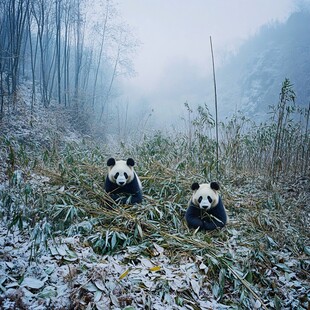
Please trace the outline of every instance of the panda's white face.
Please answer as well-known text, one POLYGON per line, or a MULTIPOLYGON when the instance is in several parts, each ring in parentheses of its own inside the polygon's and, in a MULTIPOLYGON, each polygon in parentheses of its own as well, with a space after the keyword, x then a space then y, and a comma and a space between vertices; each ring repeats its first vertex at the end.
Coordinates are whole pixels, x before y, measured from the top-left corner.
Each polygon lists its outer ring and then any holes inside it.
POLYGON ((209 210, 217 205, 219 200, 219 196, 217 192, 218 186, 217 183, 214 182, 210 184, 202 184, 198 185, 198 183, 193 183, 192 188, 194 191, 192 198, 192 202, 198 207, 204 210, 209 210), (217 186, 213 186, 213 184, 216 184, 217 186))
POLYGON ((111 159, 110 165, 108 165, 108 176, 111 182, 115 183, 119 186, 123 186, 129 183, 133 180, 134 176, 134 171, 133 169, 134 161, 132 166, 127 165, 133 163, 127 160, 127 162, 123 160, 116 161, 111 159))

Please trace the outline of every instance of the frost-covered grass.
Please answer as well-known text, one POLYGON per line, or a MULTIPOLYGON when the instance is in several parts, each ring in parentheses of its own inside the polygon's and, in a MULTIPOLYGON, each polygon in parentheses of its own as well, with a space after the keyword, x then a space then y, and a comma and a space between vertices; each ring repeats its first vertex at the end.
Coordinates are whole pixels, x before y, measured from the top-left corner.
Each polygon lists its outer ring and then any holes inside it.
POLYGON ((283 146, 294 137, 296 152, 285 153, 281 149, 282 165, 294 154, 294 162, 287 168, 272 164, 272 143, 277 126, 252 127, 245 119, 234 119, 222 128, 219 172, 216 171, 215 142, 209 134, 214 125, 209 114, 201 110, 193 120, 191 133, 174 132, 167 135, 160 132, 147 136, 138 143, 123 143, 112 148, 79 136, 66 125, 65 119, 43 110, 35 117, 29 117, 29 113, 12 114, 10 122, 2 122, 0 141, 0 309, 246 309, 308 309, 310 297, 309 272, 310 259, 309 224, 310 174, 306 166, 309 138, 298 124, 284 126, 282 140, 283 146), (230 219, 229 224, 222 230, 207 233, 188 229, 184 220, 185 211, 191 194, 190 186, 194 181, 201 182, 219 180, 222 198, 230 219), (115 205, 103 191, 107 160, 111 155, 117 158, 133 157, 137 163, 136 170, 140 177, 144 188, 143 204, 132 206, 115 205), (302 152, 297 148, 304 143, 302 152), (240 129, 247 126, 244 134, 240 129))
POLYGON ((153 148, 158 148, 158 137, 147 141, 134 150, 120 149, 121 157, 133 156, 137 162, 136 168, 144 186, 144 200, 141 205, 129 206, 113 205, 103 191, 103 186, 106 169, 107 150, 101 149, 89 143, 68 143, 61 147, 34 149, 12 139, 1 139, 2 153, 7 159, 3 173, 7 179, 1 186, 1 245, 0 306, 5 309, 180 309, 307 309, 309 301, 309 177, 305 176, 283 183, 279 182, 271 187, 264 177, 253 178, 241 173, 235 178, 224 176, 221 180, 222 189, 221 193, 230 218, 230 223, 223 230, 207 233, 187 229, 184 219, 187 202, 191 195, 190 186, 193 180, 202 181, 208 177, 195 166, 189 165, 178 157, 176 148, 152 152, 149 144, 154 143, 153 148))

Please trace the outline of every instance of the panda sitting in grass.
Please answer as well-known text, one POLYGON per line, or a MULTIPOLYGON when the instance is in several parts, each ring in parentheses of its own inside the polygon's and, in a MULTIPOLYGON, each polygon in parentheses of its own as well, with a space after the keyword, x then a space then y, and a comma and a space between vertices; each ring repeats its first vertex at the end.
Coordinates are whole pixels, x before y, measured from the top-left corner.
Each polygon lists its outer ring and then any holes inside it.
POLYGON ((188 204, 188 208, 186 212, 185 218, 189 227, 192 228, 198 228, 209 231, 213 230, 217 228, 221 228, 225 226, 227 222, 227 217, 225 209, 222 202, 221 198, 218 193, 219 188, 219 184, 216 182, 212 182, 209 184, 203 184, 193 183, 191 187, 193 194, 191 199, 188 204))
POLYGON ((127 161, 121 160, 116 161, 114 158, 109 158, 107 162, 108 169, 108 173, 105 182, 105 190, 115 202, 120 202, 124 204, 133 204, 142 202, 142 186, 139 178, 133 168, 135 164, 134 160, 132 158, 128 158, 127 161))

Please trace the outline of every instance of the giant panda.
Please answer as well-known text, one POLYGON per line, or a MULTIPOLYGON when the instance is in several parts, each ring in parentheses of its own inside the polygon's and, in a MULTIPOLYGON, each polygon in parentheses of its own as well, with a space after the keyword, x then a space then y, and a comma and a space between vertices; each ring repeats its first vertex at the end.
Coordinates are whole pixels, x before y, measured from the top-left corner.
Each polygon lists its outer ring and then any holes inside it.
POLYGON ((121 160, 116 161, 114 158, 109 158, 107 162, 108 169, 108 173, 106 177, 105 184, 105 190, 111 197, 111 198, 117 202, 120 202, 124 204, 133 204, 142 202, 142 187, 141 182, 135 171, 133 167, 136 164, 132 158, 128 158, 127 161, 121 160))
POLYGON ((187 223, 190 228, 198 228, 198 227, 202 230, 208 230, 208 231, 223 227, 227 224, 227 215, 220 196, 218 193, 219 188, 219 184, 216 182, 212 182, 209 184, 205 183, 203 184, 193 183, 191 187, 193 191, 192 197, 189 202, 185 217, 187 223))

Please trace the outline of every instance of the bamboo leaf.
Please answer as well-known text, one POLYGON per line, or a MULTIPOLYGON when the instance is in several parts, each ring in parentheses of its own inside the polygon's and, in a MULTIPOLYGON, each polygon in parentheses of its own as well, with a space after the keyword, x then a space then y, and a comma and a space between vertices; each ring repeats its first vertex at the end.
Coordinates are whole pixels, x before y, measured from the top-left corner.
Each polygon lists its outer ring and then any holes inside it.
POLYGON ((137 224, 137 228, 139 232, 139 234, 141 238, 142 240, 143 238, 143 232, 141 227, 140 224, 137 224))
POLYGON ((161 270, 161 267, 159 266, 153 266, 155 267, 151 267, 149 270, 153 272, 155 272, 161 270))
POLYGON ((115 231, 112 235, 111 244, 111 249, 114 249, 117 242, 117 237, 115 231))
POLYGON ((44 281, 39 280, 34 278, 28 277, 24 278, 24 279, 21 284, 22 286, 26 286, 33 289, 38 289, 43 287, 44 285, 44 281))
POLYGON ((126 277, 129 273, 130 269, 127 269, 126 271, 122 273, 119 277, 119 280, 121 280, 126 277))
POLYGON ((190 282, 192 288, 196 295, 199 297, 200 290, 200 286, 198 282, 199 281, 194 280, 196 279, 191 279, 190 282))

